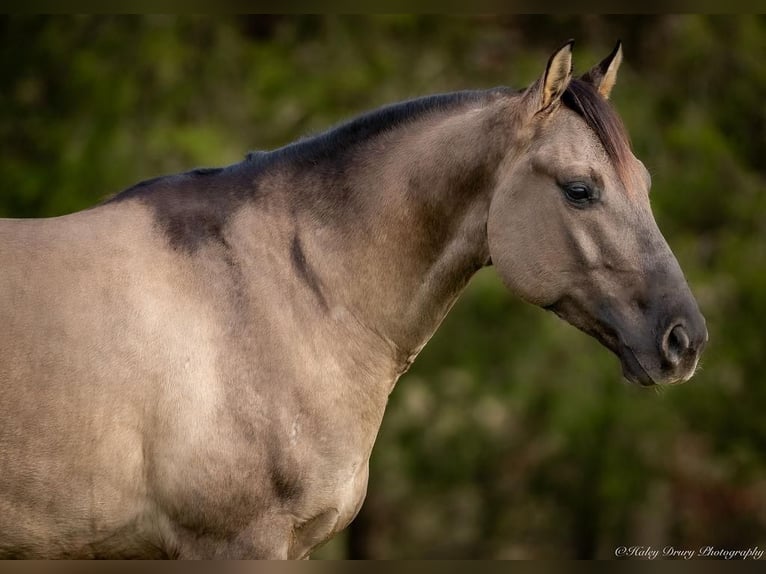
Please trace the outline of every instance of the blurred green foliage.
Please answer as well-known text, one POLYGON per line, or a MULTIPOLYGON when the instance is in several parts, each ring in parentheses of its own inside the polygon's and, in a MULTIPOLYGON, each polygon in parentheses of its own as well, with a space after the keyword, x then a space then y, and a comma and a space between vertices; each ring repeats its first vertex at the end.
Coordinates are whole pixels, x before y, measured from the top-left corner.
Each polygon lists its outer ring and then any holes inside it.
POLYGON ((616 545, 650 544, 695 549, 705 544, 734 548, 766 543, 766 386, 762 384, 766 310, 766 63, 766 18, 759 16, 402 16, 338 17, 0 17, 0 217, 52 216, 82 209, 142 179, 199 166, 238 162, 249 149, 275 147, 375 106, 422 94, 497 85, 526 86, 538 76, 552 50, 569 38, 576 37, 575 66, 582 72, 606 55, 618 37, 625 42, 626 59, 613 99, 631 131, 635 150, 654 175, 652 201, 658 221, 686 273, 708 321, 711 340, 699 374, 690 384, 654 392, 621 384, 618 361, 594 341, 546 313, 511 298, 490 269, 481 271, 393 395, 374 453, 367 505, 350 529, 318 553, 316 557, 429 558, 610 558, 616 545))

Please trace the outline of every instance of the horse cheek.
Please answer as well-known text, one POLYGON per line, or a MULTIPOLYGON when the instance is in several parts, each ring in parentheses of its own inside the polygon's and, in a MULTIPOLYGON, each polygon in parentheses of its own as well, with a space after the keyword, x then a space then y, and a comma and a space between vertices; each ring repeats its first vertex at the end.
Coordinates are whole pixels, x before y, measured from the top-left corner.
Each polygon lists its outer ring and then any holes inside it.
POLYGON ((489 248, 493 263, 502 281, 511 292, 528 302, 540 306, 547 306, 558 300, 566 290, 564 283, 565 275, 555 272, 560 266, 563 253, 558 247, 560 239, 556 233, 544 227, 538 218, 530 217, 525 207, 507 197, 498 199, 491 204, 487 227, 489 248))

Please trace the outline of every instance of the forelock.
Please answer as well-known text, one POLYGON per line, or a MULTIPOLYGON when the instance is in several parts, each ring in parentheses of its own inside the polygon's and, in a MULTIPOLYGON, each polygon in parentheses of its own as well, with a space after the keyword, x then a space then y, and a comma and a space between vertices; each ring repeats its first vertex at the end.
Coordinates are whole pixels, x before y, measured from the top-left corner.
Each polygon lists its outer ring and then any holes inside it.
POLYGON ((572 79, 561 99, 565 106, 578 114, 595 133, 600 141, 607 155, 614 165, 619 177, 627 188, 632 160, 631 145, 627 131, 621 119, 607 99, 601 96, 591 84, 579 79, 572 79))

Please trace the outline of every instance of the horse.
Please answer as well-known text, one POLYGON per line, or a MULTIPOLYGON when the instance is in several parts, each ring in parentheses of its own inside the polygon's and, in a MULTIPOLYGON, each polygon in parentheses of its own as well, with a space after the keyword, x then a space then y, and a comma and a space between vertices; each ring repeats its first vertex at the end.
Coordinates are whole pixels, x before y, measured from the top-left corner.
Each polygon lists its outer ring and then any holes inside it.
POLYGON ((369 458, 391 392, 478 269, 492 265, 513 296, 552 312, 599 341, 619 358, 625 378, 644 387, 686 381, 693 375, 708 335, 705 322, 676 259, 656 224, 649 203, 650 174, 632 152, 625 127, 608 99, 623 57, 621 44, 584 75, 573 76, 571 41, 553 53, 539 78, 525 89, 497 88, 432 95, 389 105, 279 149, 251 153, 240 163, 155 178, 138 184, 84 211, 46 219, 3 219, 0 226, 0 557, 38 558, 302 559, 352 522, 366 495, 369 458))

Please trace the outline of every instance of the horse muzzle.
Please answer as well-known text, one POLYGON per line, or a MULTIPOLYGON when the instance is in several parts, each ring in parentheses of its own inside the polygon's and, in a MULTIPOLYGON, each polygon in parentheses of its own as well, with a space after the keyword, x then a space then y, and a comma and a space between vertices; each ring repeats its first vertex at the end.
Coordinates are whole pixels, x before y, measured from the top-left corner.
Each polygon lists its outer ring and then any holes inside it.
POLYGON ((708 333, 703 316, 695 308, 694 312, 682 317, 675 317, 665 323, 663 327, 655 330, 658 335, 650 347, 640 350, 628 344, 620 344, 615 352, 621 360, 624 377, 632 382, 647 386, 658 384, 672 384, 688 381, 696 372, 700 356, 708 341, 708 333))
POLYGON ((678 383, 688 381, 696 371, 700 356, 708 340, 708 333, 704 318, 692 298, 683 312, 650 316, 617 318, 619 314, 600 308, 599 312, 590 313, 585 305, 579 304, 571 299, 564 299, 546 308, 586 333, 592 336, 617 355, 621 363, 623 375, 628 381, 645 386, 678 383))

